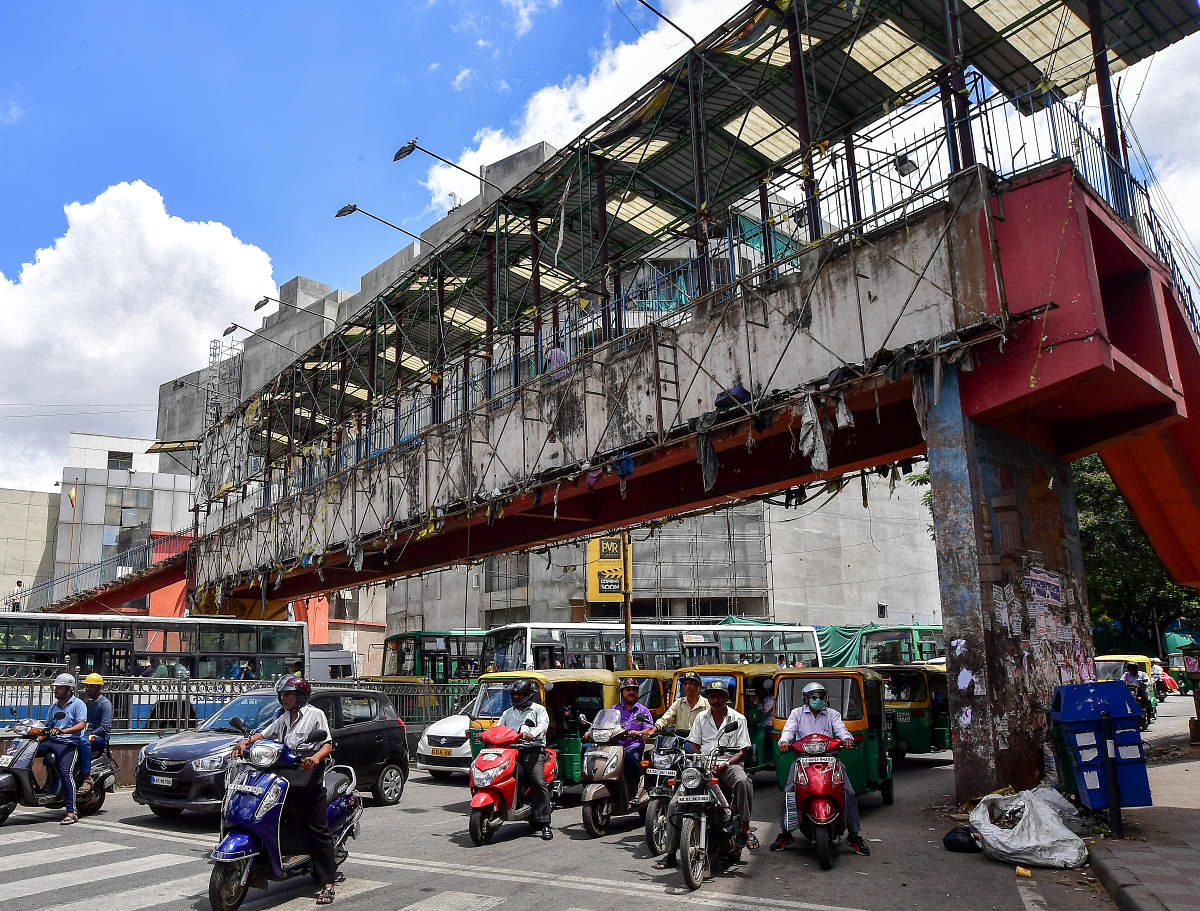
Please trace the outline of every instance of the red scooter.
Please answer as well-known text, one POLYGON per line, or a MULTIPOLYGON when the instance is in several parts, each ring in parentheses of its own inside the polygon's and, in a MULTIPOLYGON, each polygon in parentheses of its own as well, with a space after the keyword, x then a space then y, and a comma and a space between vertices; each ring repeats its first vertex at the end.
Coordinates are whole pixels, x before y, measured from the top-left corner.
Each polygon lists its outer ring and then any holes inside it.
POLYGON ((816 732, 801 738, 791 746, 797 752, 794 789, 783 797, 789 802, 788 813, 789 828, 798 828, 814 846, 821 869, 828 870, 832 865, 832 849, 846 832, 844 816, 845 787, 839 762, 835 754, 842 746, 840 740, 816 732))
MULTIPOLYGON (((529 819, 531 812, 528 802, 529 786, 528 782, 518 794, 517 783, 517 766, 519 731, 507 726, 496 725, 482 733, 481 737, 484 747, 472 762, 470 784, 472 795, 469 828, 470 836, 476 847, 489 843, 504 822, 529 819)), ((556 805, 563 786, 557 777, 557 750, 546 749, 547 757, 544 768, 552 806, 556 805)))

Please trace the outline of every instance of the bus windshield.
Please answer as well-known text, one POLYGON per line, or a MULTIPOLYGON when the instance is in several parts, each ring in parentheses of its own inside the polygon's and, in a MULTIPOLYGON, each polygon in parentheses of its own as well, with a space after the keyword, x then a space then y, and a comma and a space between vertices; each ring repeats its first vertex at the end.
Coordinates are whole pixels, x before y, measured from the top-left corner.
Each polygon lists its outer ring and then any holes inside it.
POLYGON ((528 629, 519 627, 513 629, 499 630, 486 635, 482 658, 482 664, 485 671, 511 671, 524 669, 526 660, 526 642, 528 635, 528 629))
POLYGON ((911 630, 888 630, 890 631, 870 632, 862 636, 862 649, 865 664, 910 664, 915 658, 912 642, 913 637, 911 630))

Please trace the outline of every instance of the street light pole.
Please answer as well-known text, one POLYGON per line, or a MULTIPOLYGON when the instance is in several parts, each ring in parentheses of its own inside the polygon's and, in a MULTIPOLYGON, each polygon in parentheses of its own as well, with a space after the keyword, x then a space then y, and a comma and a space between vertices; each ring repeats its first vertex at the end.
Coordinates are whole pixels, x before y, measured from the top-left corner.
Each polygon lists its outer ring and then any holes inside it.
POLYGON ((229 336, 235 331, 239 329, 257 337, 268 341, 294 354, 298 357, 302 356, 301 352, 264 334, 248 328, 234 321, 223 333, 223 337, 229 336))
POLYGON ((408 236, 421 243, 420 236, 373 214, 351 203, 343 206, 335 214, 335 218, 343 217, 357 212, 375 220, 408 236))
POLYGON ((253 310, 257 312, 271 302, 305 313, 316 315, 335 324, 336 326, 337 321, 323 313, 306 309, 295 304, 285 302, 279 299, 264 295, 262 299, 255 304, 253 310))
POLYGON ((413 151, 418 150, 451 167, 487 185, 503 195, 506 191, 479 174, 474 174, 461 166, 420 145, 415 137, 403 146, 394 154, 393 162, 399 161, 409 156, 413 151))

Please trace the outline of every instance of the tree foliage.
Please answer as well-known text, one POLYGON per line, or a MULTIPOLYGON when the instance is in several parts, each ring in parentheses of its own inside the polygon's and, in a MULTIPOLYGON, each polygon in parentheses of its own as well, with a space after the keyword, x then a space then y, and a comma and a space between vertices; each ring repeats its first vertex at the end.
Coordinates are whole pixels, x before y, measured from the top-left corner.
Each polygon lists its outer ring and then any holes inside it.
POLYGON ((1130 508, 1105 468, 1099 456, 1091 455, 1072 463, 1072 479, 1076 497, 1089 603, 1094 627, 1107 623, 1120 623, 1122 642, 1155 642, 1155 617, 1161 629, 1177 618, 1200 619, 1200 596, 1195 590, 1175 584, 1170 578, 1130 508))

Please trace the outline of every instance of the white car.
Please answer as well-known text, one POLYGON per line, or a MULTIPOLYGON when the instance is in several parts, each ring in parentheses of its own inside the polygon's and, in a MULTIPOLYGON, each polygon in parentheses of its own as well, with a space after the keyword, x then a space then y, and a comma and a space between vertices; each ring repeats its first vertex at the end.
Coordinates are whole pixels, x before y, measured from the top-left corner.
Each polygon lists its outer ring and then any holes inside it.
POLYGON ((428 772, 435 778, 444 778, 455 772, 468 774, 473 757, 468 734, 469 716, 465 714, 454 714, 441 719, 429 725, 419 739, 416 758, 416 768, 428 772))

